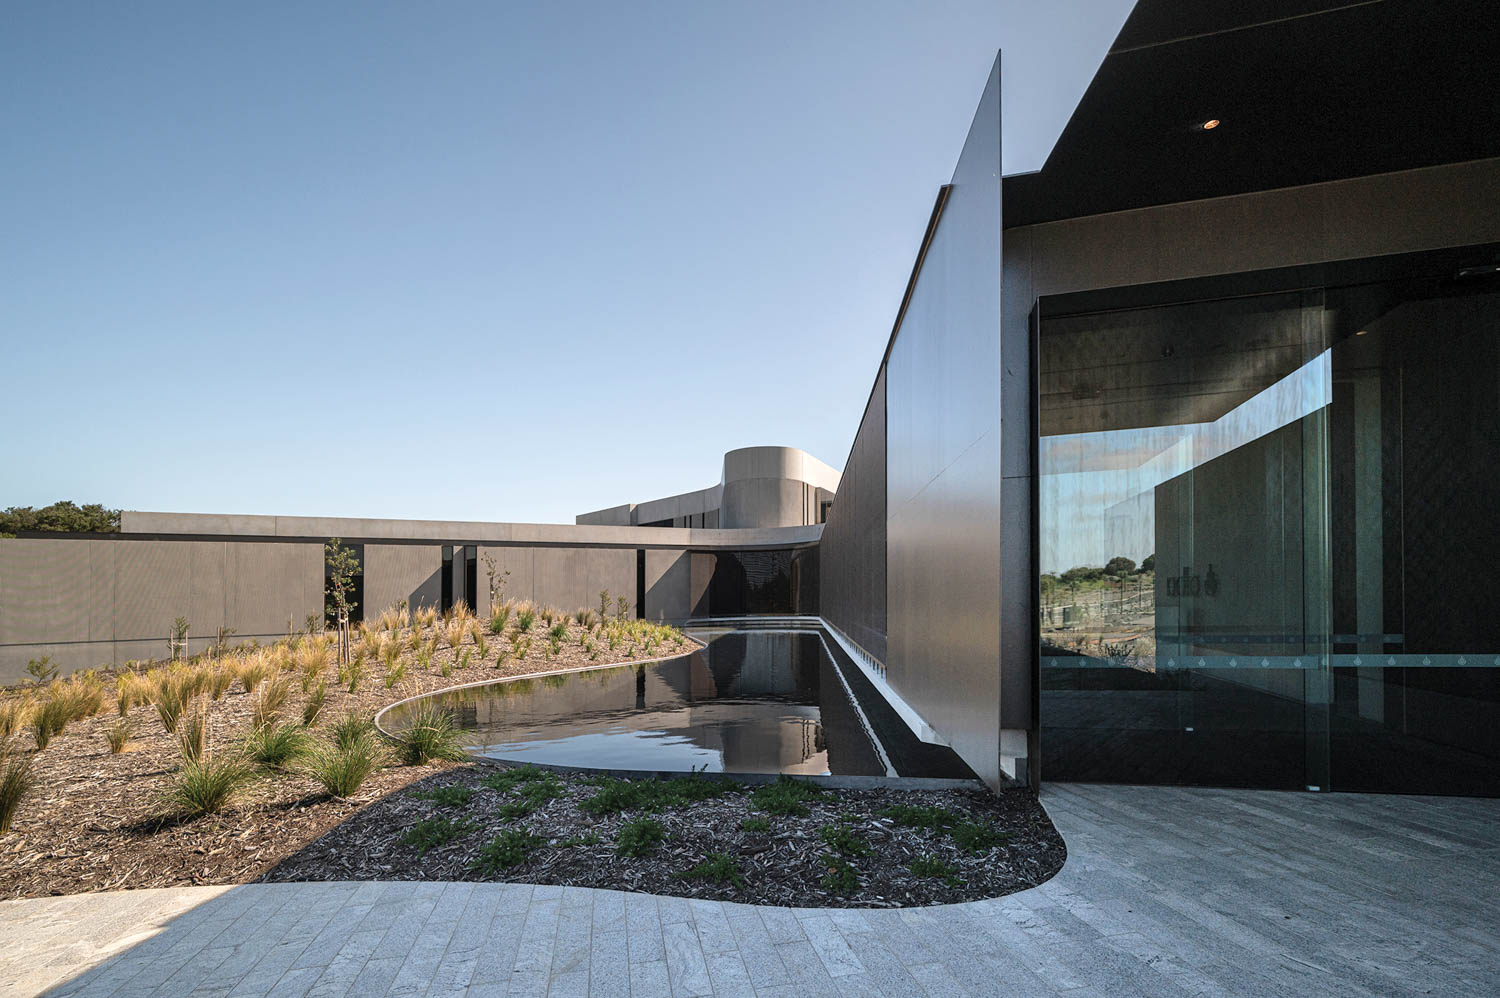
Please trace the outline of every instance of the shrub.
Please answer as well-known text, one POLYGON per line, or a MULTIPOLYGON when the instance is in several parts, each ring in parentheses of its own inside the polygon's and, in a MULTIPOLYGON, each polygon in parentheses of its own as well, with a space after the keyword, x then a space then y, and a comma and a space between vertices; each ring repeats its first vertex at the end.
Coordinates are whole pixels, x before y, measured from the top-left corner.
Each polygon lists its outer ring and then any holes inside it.
POLYGON ((868 841, 847 825, 825 825, 819 833, 824 843, 836 852, 845 856, 862 856, 871 854, 871 847, 868 841))
POLYGON ((752 793, 752 801, 757 810, 777 815, 801 817, 809 813, 805 802, 820 795, 821 791, 808 783, 783 776, 774 783, 756 788, 752 793))
POLYGON ((433 817, 419 821, 409 828, 401 840, 404 844, 414 846, 422 857, 431 849, 444 846, 479 827, 471 822, 453 820, 446 817, 433 817))
POLYGON ((858 888, 858 876, 854 867, 845 858, 833 853, 825 853, 821 859, 826 872, 819 883, 826 890, 838 893, 849 893, 858 888))
POLYGON ((718 884, 733 884, 742 888, 745 883, 734 858, 724 853, 713 852, 708 854, 706 859, 678 876, 687 879, 699 879, 708 880, 718 884))
POLYGON ((469 787, 457 785, 435 787, 431 790, 413 794, 414 798, 430 801, 444 807, 456 808, 466 806, 477 791, 469 787))
POLYGON ((206 755, 195 761, 185 761, 173 776, 163 795, 163 804, 174 813, 189 818, 215 813, 231 802, 241 789, 254 778, 254 770, 241 759, 231 757, 217 758, 206 755))
POLYGON ((450 648, 455 649, 462 643, 468 629, 467 622, 455 614, 448 623, 443 632, 445 641, 450 648))
POLYGON ((129 742, 131 731, 130 721, 122 717, 105 729, 105 738, 111 754, 120 754, 129 742))
POLYGON ((459 746, 457 733, 450 714, 433 704, 422 704, 413 711, 405 728, 394 736, 397 758, 405 765, 423 765, 435 759, 461 761, 467 757, 459 746))
POLYGON ((771 828, 771 823, 767 818, 761 817, 752 817, 741 820, 740 827, 743 832, 755 834, 769 832, 771 828))
POLYGON ((547 633, 552 642, 559 643, 566 637, 568 626, 566 620, 560 620, 548 629, 547 633))
POLYGON ((475 649, 481 661, 489 657, 489 644, 480 632, 476 630, 474 635, 475 641, 475 649))
POLYGON ((304 705, 302 716, 302 723, 306 728, 314 724, 321 712, 326 701, 327 691, 327 682, 320 682, 318 686, 314 688, 308 700, 304 705))
POLYGON ((530 631, 534 623, 536 616, 536 612, 529 606, 518 611, 517 616, 517 627, 519 632, 524 634, 530 631))
POLYGON ((35 784, 32 759, 11 748, 9 740, 0 741, 0 837, 8 832, 15 814, 24 798, 29 795, 35 784))
POLYGON ((501 635, 507 626, 511 611, 510 604, 502 604, 492 607, 488 628, 492 635, 501 635))
POLYGON ((1005 842, 1009 837, 1009 833, 997 830, 991 822, 962 822, 952 829, 950 834, 955 844, 965 851, 972 853, 980 853, 985 852, 1005 842))
POLYGON ((64 731, 71 715, 71 709, 65 698, 50 696, 30 711, 29 720, 38 751, 45 749, 52 738, 64 731))
POLYGON ((544 840, 540 837, 518 829, 510 829, 493 838, 482 847, 471 868, 482 875, 494 875, 525 862, 531 854, 544 840))
POLYGON ((630 857, 641 857, 653 851, 666 837, 665 828, 656 819, 641 817, 625 823, 621 828, 617 838, 617 851, 620 855, 630 857))
POLYGON ((281 725, 267 724, 252 728, 244 742, 245 757, 256 763, 273 768, 282 768, 295 759, 307 753, 311 740, 305 728, 291 723, 281 725))
POLYGON ((884 809, 881 813, 899 826, 940 830, 956 825, 960 816, 949 808, 938 807, 903 805, 897 805, 884 809))
POLYGON ((32 678, 33 683, 40 685, 47 683, 55 679, 58 673, 58 667, 51 661, 50 656, 43 656, 42 658, 29 660, 26 671, 32 678))
POLYGON ((33 705, 29 698, 24 696, 11 698, 0 703, 0 743, 6 743, 13 735, 29 726, 33 705))
POLYGON ((144 692, 141 678, 134 672, 127 671, 122 673, 116 678, 115 695, 117 708, 119 716, 123 718, 127 715, 130 709, 138 703, 144 701, 144 692))
POLYGON ((306 767, 309 775, 323 787, 326 792, 336 797, 345 798, 352 796, 379 765, 382 752, 379 742, 372 734, 360 734, 342 742, 337 739, 331 743, 320 743, 308 753, 306 767))
POLYGON ((941 879, 950 886, 960 886, 963 882, 957 875, 957 868, 935 856, 923 856, 913 860, 909 867, 910 872, 914 875, 920 877, 941 879))
POLYGON ((367 715, 351 711, 334 724, 332 731, 334 744, 337 748, 344 749, 364 740, 374 740, 377 733, 372 719, 367 715))

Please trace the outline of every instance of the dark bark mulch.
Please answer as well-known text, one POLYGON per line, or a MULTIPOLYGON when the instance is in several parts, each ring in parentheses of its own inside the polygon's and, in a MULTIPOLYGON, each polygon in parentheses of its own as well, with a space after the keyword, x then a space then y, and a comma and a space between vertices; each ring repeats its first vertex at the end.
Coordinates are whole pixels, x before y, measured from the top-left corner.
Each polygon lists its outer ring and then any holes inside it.
POLYGON ((555 783, 557 797, 539 802, 532 813, 506 818, 501 808, 520 809, 526 785, 497 789, 484 782, 505 770, 481 763, 451 768, 373 802, 265 873, 262 881, 359 880, 497 880, 537 884, 581 886, 797 907, 848 906, 892 907, 958 902, 1000 896, 1043 883, 1061 869, 1066 853, 1062 840, 1030 790, 1014 789, 995 795, 983 790, 825 789, 805 800, 806 816, 774 816, 758 810, 752 788, 735 783, 723 794, 687 804, 609 814, 593 814, 583 806, 599 791, 594 778, 575 774, 547 774, 541 779, 555 783), (883 813, 896 805, 947 808, 954 819, 1004 834, 1001 843, 971 850, 961 847, 951 829, 902 826, 883 813), (623 824, 644 816, 659 821, 667 837, 640 858, 621 855, 616 844, 623 824), (532 835, 526 857, 514 866, 481 868, 485 845, 507 833, 532 835), (846 828, 854 842, 844 858, 853 871, 856 886, 836 886, 830 877, 837 853, 822 836, 827 827, 846 828), (689 878, 682 875, 715 853, 729 856, 744 883, 689 878), (423 848, 407 840, 421 821, 427 831, 452 832, 452 840, 423 848), (444 787, 470 790, 467 801, 444 803, 419 796, 444 787), (947 865, 941 874, 917 875, 910 864, 923 858, 947 865), (745 819, 765 819, 769 831, 742 830, 745 819))

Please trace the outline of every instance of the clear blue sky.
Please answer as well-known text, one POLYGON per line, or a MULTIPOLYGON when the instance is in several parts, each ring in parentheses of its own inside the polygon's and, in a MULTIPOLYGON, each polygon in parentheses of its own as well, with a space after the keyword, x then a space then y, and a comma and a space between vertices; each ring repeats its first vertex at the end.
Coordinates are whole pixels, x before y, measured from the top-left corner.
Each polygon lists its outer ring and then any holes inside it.
POLYGON ((50 0, 9 6, 0 36, 0 413, 7 429, 0 467, 0 506, 95 501, 131 509, 570 522, 576 512, 710 485, 725 449, 754 444, 796 445, 842 467, 937 187, 949 178, 995 50, 1004 47, 1006 172, 1038 168, 1127 13, 1129 0, 795 3, 78 3, 50 0))

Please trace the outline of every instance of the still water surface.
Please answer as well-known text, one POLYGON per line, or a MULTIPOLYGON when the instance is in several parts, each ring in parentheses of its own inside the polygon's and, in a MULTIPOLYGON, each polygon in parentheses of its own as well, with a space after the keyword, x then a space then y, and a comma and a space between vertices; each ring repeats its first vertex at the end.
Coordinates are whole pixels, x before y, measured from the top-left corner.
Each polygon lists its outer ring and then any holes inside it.
MULTIPOLYGON (((886 775, 886 767, 835 663, 814 633, 753 631, 706 634, 707 647, 680 658, 639 666, 621 666, 535 679, 504 681, 427 697, 451 709, 469 752, 506 761, 626 770, 824 775, 886 775)), ((398 730, 414 705, 404 705, 389 712, 385 725, 398 730)))

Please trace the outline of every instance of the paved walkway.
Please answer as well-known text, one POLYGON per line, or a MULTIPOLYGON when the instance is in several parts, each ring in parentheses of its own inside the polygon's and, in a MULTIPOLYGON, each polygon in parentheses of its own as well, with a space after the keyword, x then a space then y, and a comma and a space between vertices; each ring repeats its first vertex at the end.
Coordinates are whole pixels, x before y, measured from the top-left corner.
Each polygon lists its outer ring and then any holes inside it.
POLYGON ((1071 849, 1065 870, 1044 886, 994 901, 896 911, 767 908, 579 889, 452 883, 298 884, 128 892, 0 903, 0 993, 95 996, 572 995, 933 995, 1496 995, 1500 983, 1500 801, 1074 785, 1048 787, 1043 798, 1071 849))

